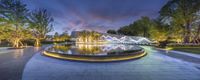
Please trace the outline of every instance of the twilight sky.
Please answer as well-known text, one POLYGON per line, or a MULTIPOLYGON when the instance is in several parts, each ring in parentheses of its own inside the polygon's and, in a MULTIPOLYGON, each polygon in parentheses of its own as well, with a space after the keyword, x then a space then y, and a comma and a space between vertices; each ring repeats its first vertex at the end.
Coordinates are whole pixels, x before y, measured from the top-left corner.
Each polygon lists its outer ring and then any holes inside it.
POLYGON ((47 9, 49 13, 50 12, 54 19, 55 20, 54 25, 54 31, 49 34, 51 34, 57 32, 61 33, 64 31, 70 32, 76 30, 84 30, 82 29, 90 30, 94 30, 100 32, 106 32, 106 30, 111 29, 115 29, 115 30, 125 25, 127 25, 133 22, 138 19, 142 16, 148 16, 152 18, 154 18, 158 16, 158 12, 160 9, 168 0, 23 0, 23 2, 27 4, 27 8, 31 10, 42 8, 47 9))

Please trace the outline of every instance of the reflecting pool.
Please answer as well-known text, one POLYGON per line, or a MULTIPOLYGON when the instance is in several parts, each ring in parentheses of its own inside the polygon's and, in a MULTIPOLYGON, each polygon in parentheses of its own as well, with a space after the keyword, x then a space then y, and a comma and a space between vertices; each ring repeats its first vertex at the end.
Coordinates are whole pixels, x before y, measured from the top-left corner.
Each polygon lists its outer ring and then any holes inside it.
POLYGON ((132 59, 139 58, 145 55, 146 54, 143 48, 140 47, 135 45, 119 44, 61 44, 59 45, 55 45, 49 48, 48 48, 44 51, 44 55, 51 57, 62 59, 72 60, 85 61, 103 61, 112 61, 127 60, 132 59))

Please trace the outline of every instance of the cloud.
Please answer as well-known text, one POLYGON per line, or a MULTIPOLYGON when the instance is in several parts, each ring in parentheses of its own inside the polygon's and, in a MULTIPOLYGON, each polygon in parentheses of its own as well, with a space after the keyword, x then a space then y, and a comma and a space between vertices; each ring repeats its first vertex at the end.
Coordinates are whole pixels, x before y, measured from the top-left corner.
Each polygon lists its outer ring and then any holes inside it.
POLYGON ((168 1, 166 0, 116 0, 22 0, 29 6, 27 7, 31 9, 44 8, 51 12, 55 20, 55 31, 60 32, 68 30, 68 31, 77 30, 81 30, 85 29, 90 30, 94 30, 102 32, 106 32, 106 30, 111 29, 117 29, 122 26, 127 25, 131 23, 135 20, 136 20, 142 16, 148 16, 152 18, 158 16, 158 12, 161 7, 168 1))

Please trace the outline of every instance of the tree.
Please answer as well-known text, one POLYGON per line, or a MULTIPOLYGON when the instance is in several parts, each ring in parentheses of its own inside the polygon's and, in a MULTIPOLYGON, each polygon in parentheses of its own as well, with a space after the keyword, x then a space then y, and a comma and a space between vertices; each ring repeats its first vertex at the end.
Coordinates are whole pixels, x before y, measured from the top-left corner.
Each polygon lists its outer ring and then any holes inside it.
POLYGON ((153 20, 154 22, 154 26, 150 27, 149 32, 151 40, 152 39, 159 42, 166 41, 168 38, 169 30, 169 26, 168 25, 164 25, 162 22, 161 23, 159 19, 153 20))
POLYGON ((77 40, 77 42, 92 42, 90 43, 96 42, 100 40, 101 34, 97 32, 93 31, 84 31, 86 30, 79 32, 77 40))
POLYGON ((35 46, 37 47, 41 46, 41 40, 45 39, 46 38, 46 34, 52 31, 53 29, 53 24, 52 26, 53 18, 50 16, 51 15, 46 12, 48 11, 44 9, 40 9, 38 10, 37 10, 31 13, 29 17, 29 23, 30 27, 29 28, 31 29, 33 36, 35 40, 35 46))
POLYGON ((196 43, 200 43, 200 24, 199 24, 196 34, 194 37, 193 42, 196 43))
POLYGON ((58 32, 55 32, 53 40, 55 41, 59 41, 59 36, 58 32))
POLYGON ((66 41, 70 40, 70 35, 69 37, 68 33, 64 33, 66 32, 62 33, 59 37, 60 41, 66 41))
POLYGON ((108 30, 107 33, 110 34, 116 34, 118 33, 114 30, 108 30))
POLYGON ((149 30, 150 30, 153 25, 154 27, 154 23, 153 20, 152 20, 147 17, 140 17, 142 18, 138 20, 134 22, 134 23, 127 26, 125 26, 119 29, 118 32, 120 34, 129 35, 133 36, 137 36, 150 37, 150 35, 149 30))
POLYGON ((0 3, 0 7, 1 9, 0 14, 2 19, 3 17, 4 21, 2 24, 7 25, 5 26, 10 27, 10 29, 5 31, 7 39, 6 37, 6 39, 10 42, 12 43, 13 47, 17 48, 21 48, 23 45, 22 40, 26 39, 31 36, 30 35, 26 33, 29 33, 26 27, 27 17, 26 18, 28 10, 27 9, 25 4, 24 4, 19 0, 1 0, 0 3))
POLYGON ((138 36, 139 34, 137 30, 138 27, 132 27, 137 24, 130 24, 130 25, 122 27, 119 29, 118 28, 118 32, 117 30, 118 34, 120 34, 132 36, 138 36))
POLYGON ((78 33, 78 38, 79 40, 77 41, 82 42, 88 42, 89 31, 84 30, 78 33))
POLYGON ((186 44, 187 43, 191 42, 192 25, 197 18, 198 15, 197 15, 200 9, 200 0, 169 0, 171 1, 167 1, 169 2, 163 6, 160 12, 160 16, 166 21, 164 22, 169 22, 171 26, 175 27, 179 26, 182 30, 183 31, 182 33, 184 37, 183 40, 186 44))
POLYGON ((89 34, 91 38, 91 42, 97 42, 100 38, 101 36, 102 35, 97 32, 93 31, 89 33, 89 34))
POLYGON ((5 39, 6 39, 5 34, 5 29, 7 29, 5 26, 1 25, 0 26, 0 35, 1 33, 0 38, 0 43, 1 45, 1 41, 5 39))
POLYGON ((1 40, 5 39, 4 38, 4 34, 3 36, 4 32, 4 28, 7 28, 2 25, 3 21, 3 19, 4 18, 0 17, 0 35, 1 33, 0 38, 0 43, 1 45, 1 40))
POLYGON ((140 34, 142 34, 143 37, 149 37, 150 35, 149 31, 152 26, 154 26, 153 20, 152 20, 148 17, 140 17, 142 18, 134 23, 137 24, 138 30, 140 34))

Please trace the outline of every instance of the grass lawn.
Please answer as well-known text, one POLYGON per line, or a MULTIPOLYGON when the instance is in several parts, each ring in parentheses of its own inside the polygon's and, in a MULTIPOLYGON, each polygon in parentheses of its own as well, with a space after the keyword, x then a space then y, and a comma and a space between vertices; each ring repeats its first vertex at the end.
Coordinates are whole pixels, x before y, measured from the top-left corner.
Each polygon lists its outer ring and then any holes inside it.
POLYGON ((176 47, 172 49, 174 50, 186 52, 198 54, 200 54, 200 47, 199 47, 191 48, 193 47, 189 48, 183 48, 185 47, 182 48, 178 47, 177 49, 176 47))

